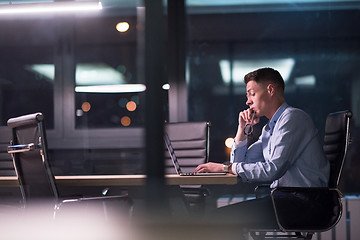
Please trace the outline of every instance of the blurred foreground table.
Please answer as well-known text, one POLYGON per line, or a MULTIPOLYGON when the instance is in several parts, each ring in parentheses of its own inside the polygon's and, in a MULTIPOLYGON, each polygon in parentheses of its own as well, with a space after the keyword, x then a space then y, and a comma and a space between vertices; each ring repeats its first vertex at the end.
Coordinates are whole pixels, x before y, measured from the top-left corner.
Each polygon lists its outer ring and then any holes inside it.
MULTIPOLYGON (((76 176, 55 176, 56 182, 59 186, 140 186, 145 185, 146 181, 146 175, 80 175, 76 176)), ((229 174, 225 175, 199 176, 180 176, 176 174, 165 175, 167 185, 232 185, 237 184, 238 180, 237 176, 229 174)), ((17 177, 13 176, 9 177, 0 177, 0 186, 17 186, 19 185, 17 177)))

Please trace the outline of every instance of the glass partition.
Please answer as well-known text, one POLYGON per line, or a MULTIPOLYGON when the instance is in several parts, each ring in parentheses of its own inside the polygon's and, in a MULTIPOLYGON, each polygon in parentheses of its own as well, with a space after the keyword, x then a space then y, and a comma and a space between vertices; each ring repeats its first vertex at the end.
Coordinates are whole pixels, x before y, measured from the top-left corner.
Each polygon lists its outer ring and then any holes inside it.
POLYGON ((41 112, 47 117, 47 128, 54 129, 54 79, 55 71, 53 53, 53 47, 45 46, 29 46, 14 46, 8 47, 0 46, 1 55, 0 58, 0 113, 1 125, 6 126, 7 119, 14 117, 37 112, 41 112))
MULTIPOLYGON (((118 45, 108 46, 101 45, 87 46, 80 46, 76 48, 77 61, 75 79, 75 115, 76 123, 75 127, 78 129, 136 127, 141 127, 144 123, 144 116, 143 116, 145 84, 141 83, 137 78, 136 57, 136 45, 123 43, 118 45)), ((115 25, 105 26, 106 27, 115 29, 115 25)))
MULTIPOLYGON (((310 1, 305 4, 298 1, 258 1, 251 3, 247 1, 217 1, 207 3, 187 0, 189 40, 188 67, 188 83, 189 95, 188 104, 190 121, 208 120, 212 123, 210 160, 220 162, 229 160, 229 150, 225 145, 225 140, 235 135, 238 113, 245 108, 246 95, 243 80, 244 74, 261 67, 273 67, 281 73, 286 83, 285 96, 290 105, 303 109, 313 118, 321 136, 323 136, 326 115, 332 112, 349 109, 353 111, 352 134, 359 135, 360 118, 359 105, 360 78, 357 70, 360 60, 359 34, 355 29, 360 17, 359 11, 353 8, 359 1, 348 2, 336 1, 310 1)), ((356 172, 360 171, 357 161, 358 151, 354 142, 349 151, 347 163, 354 167, 346 167, 343 179, 346 183, 346 192, 360 192, 360 184, 354 178, 356 172)), ((258 129, 268 121, 263 119, 258 129)))

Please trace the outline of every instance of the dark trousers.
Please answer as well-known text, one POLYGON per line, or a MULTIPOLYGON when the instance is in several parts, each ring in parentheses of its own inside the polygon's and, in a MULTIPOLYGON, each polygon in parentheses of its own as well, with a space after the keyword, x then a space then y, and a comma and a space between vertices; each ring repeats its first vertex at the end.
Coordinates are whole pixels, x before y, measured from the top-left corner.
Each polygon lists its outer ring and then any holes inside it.
POLYGON ((278 227, 272 201, 270 196, 266 196, 266 197, 255 199, 245 201, 221 207, 215 210, 215 218, 221 221, 230 222, 238 226, 246 229, 259 228, 276 228, 278 227))
MULTIPOLYGON (((293 188, 285 189, 287 188, 273 192, 273 199, 276 205, 277 217, 282 227, 286 229, 302 229, 309 230, 327 229, 335 224, 341 211, 341 205, 338 192, 334 190, 329 190, 326 188, 300 188, 296 190, 293 188)), ((235 224, 244 229, 272 229, 279 228, 274 210, 273 202, 270 196, 265 197, 238 203, 219 208, 215 210, 215 217, 222 221, 235 224)))

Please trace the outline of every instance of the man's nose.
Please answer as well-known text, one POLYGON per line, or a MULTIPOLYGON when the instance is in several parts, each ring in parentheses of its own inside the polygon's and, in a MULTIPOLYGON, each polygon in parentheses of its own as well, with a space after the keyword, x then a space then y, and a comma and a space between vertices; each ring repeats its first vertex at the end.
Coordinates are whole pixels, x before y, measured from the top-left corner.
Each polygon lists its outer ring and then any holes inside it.
POLYGON ((252 101, 248 99, 246 102, 246 105, 251 106, 252 105, 252 101))

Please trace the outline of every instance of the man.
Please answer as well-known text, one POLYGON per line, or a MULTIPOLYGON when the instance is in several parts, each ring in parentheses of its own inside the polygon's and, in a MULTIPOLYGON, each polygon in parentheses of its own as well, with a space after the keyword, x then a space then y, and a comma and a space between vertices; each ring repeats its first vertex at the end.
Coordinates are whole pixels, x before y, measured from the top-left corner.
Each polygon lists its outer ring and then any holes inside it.
MULTIPOLYGON (((198 166, 193 172, 227 172, 238 175, 245 182, 272 182, 271 188, 280 187, 324 187, 328 186, 329 170, 329 163, 325 157, 321 144, 318 137, 318 133, 310 117, 304 111, 289 106, 284 100, 284 82, 279 72, 271 68, 262 68, 247 74, 244 78, 246 85, 248 109, 239 113, 238 127, 231 153, 230 166, 217 163, 207 163, 198 166), (247 124, 256 124, 263 115, 270 120, 263 128, 262 133, 258 140, 247 148, 247 138, 244 129, 247 124)), ((269 227, 277 225, 270 197, 248 201, 218 209, 218 212, 225 216, 232 215, 241 223, 253 226, 269 224, 269 227)))

